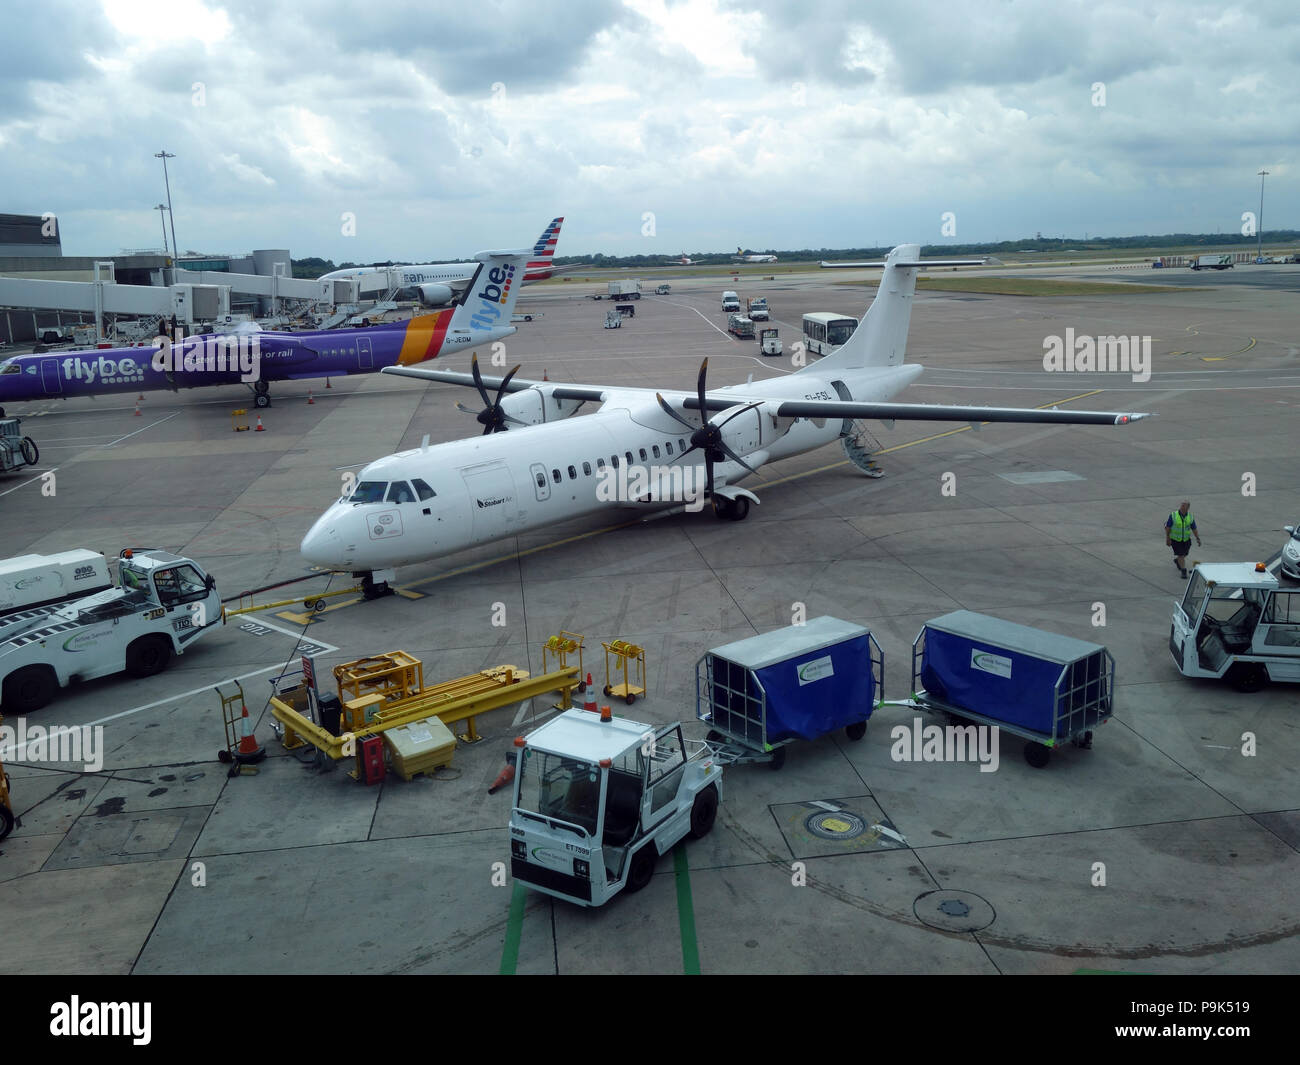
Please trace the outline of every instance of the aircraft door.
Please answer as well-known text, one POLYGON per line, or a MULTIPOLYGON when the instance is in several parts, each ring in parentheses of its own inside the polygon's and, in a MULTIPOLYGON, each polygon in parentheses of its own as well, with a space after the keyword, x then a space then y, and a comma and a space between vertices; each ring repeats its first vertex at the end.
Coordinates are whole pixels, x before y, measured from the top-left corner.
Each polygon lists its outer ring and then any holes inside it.
POLYGON ((546 501, 549 497, 550 491, 549 486, 550 484, 545 467, 539 463, 535 463, 530 466, 530 473, 534 486, 535 494, 538 501, 546 501))
POLYGON ((518 516, 520 511, 512 475, 505 462, 497 461, 470 468, 462 471, 469 493, 472 512, 472 534, 474 542, 485 542, 509 534, 519 526, 518 516))
POLYGON ((371 339, 367 337, 356 336, 357 345, 358 369, 365 371, 373 369, 373 352, 371 339))
POLYGON ((43 389, 46 394, 61 394, 61 388, 57 358, 46 358, 41 361, 41 370, 43 389))

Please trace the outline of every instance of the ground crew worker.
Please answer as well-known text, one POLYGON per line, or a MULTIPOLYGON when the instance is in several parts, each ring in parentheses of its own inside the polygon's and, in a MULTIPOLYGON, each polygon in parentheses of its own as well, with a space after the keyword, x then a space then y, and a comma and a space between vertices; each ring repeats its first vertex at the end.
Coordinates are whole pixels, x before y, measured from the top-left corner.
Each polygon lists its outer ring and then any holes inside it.
POLYGON ((1202 546, 1194 517, 1191 512, 1189 501, 1183 500, 1176 511, 1172 512, 1164 524, 1166 542, 1173 550, 1175 566, 1179 569, 1182 579, 1187 580, 1188 574, 1184 560, 1189 552, 1192 537, 1195 535, 1197 546, 1202 546))

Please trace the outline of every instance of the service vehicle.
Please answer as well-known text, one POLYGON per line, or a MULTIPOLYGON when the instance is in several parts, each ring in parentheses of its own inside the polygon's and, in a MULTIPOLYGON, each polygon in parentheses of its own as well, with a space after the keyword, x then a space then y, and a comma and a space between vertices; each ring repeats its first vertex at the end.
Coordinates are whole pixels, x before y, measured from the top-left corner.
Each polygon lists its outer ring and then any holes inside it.
POLYGON ((646 887, 653 875, 658 858, 687 836, 697 839, 707 834, 714 823, 722 789, 722 768, 708 743, 683 739, 680 722, 657 726, 609 716, 607 707, 599 715, 586 710, 569 710, 514 743, 519 748, 509 827, 513 878, 531 889, 583 906, 601 906, 621 891, 634 892, 646 887))
POLYGON ((1195 257, 1191 260, 1190 267, 1194 271, 1202 269, 1214 269, 1218 270, 1231 269, 1233 265, 1233 254, 1227 254, 1204 255, 1195 257))
POLYGON ((636 311, 635 305, 629 303, 627 304, 619 304, 614 307, 616 312, 625 317, 635 317, 636 311))
POLYGON ((1178 669, 1185 677, 1224 678, 1241 692, 1259 691, 1271 681, 1300 681, 1300 590, 1283 590, 1262 563, 1198 563, 1193 569, 1186 592, 1173 609, 1169 646, 1178 669))
POLYGON ((225 619, 214 579, 193 560, 158 549, 126 550, 118 558, 118 586, 49 606, 14 611, 0 617, 0 704, 6 713, 28 713, 49 704, 61 686, 125 671, 136 678, 151 676, 165 669, 173 654, 180 655, 191 642, 225 619))
POLYGON ((1288 536, 1288 540, 1283 546, 1280 557, 1280 571, 1283 577, 1296 581, 1300 581, 1300 522, 1296 525, 1283 527, 1288 536))
POLYGON ((840 315, 829 312, 814 312, 803 315, 802 322, 805 347, 809 353, 821 356, 830 355, 847 342, 857 328, 859 321, 856 317, 840 315))
POLYGON ((655 291, 657 295, 666 295, 671 294, 671 286, 667 283, 662 283, 656 287, 655 291))
POLYGON ((752 338, 755 334, 754 324, 748 317, 739 313, 734 313, 729 316, 728 323, 728 330, 732 335, 742 338, 752 338))
POLYGON ((4 412, 0 409, 0 473, 13 471, 26 466, 36 465, 39 460, 39 450, 35 442, 28 436, 21 435, 21 419, 3 417, 4 412))
POLYGON ((749 318, 754 321, 770 321, 770 315, 767 301, 765 297, 755 297, 749 299, 747 305, 747 313, 749 318))
POLYGON ((775 328, 761 329, 758 334, 761 354, 765 356, 780 356, 783 352, 783 346, 779 336, 779 331, 775 328))
POLYGON ((740 300, 738 295, 735 291, 727 290, 722 294, 721 309, 725 312, 739 312, 741 308, 740 300))
POLYGON ((608 282, 608 297, 637 300, 641 298, 641 282, 637 280, 616 280, 608 282))

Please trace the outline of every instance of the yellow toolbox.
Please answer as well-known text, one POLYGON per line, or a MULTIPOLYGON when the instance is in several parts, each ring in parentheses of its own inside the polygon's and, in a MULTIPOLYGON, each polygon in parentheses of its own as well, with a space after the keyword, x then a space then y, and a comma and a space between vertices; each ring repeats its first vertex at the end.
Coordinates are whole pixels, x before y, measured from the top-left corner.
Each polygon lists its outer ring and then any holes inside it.
POLYGON ((404 726, 387 730, 383 734, 394 772, 408 782, 416 775, 451 765, 456 743, 454 735, 437 717, 431 717, 404 726))

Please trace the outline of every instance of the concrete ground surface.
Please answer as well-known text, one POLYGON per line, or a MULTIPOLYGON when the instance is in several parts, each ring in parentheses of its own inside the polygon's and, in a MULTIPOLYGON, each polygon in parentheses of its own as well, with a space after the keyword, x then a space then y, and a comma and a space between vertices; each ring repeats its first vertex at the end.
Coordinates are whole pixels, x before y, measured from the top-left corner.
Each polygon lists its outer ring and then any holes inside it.
MULTIPOLYGON (((599 521, 563 525, 399 571, 401 595, 367 603, 346 595, 312 616, 300 604, 229 619, 154 679, 104 678, 63 692, 27 725, 104 725, 103 767, 5 759, 20 824, 0 846, 0 895, 10 915, 11 973, 675 973, 1070 973, 1081 969, 1163 973, 1295 972, 1300 957, 1300 701, 1291 685, 1251 694, 1178 676, 1167 646, 1172 604, 1184 591, 1160 529, 1171 508, 1190 497, 1204 543, 1194 561, 1273 561, 1299 512, 1300 373, 1293 306, 1300 269, 1250 285, 1245 268, 1176 293, 1041 298, 917 293, 907 357, 929 368, 903 401, 1141 411, 1160 415, 1122 428, 873 424, 886 477, 866 480, 834 446, 765 469, 745 483, 763 500, 742 523, 682 512, 651 519, 618 509, 599 521), (909 696, 911 644, 925 620, 962 607, 1107 645, 1118 660, 1116 712, 1088 751, 1067 746, 1036 770, 1004 733, 996 773, 972 763, 895 761, 891 731, 917 717, 902 705, 879 707, 859 743, 837 734, 790 746, 784 768, 729 767, 714 831, 662 857, 646 890, 588 911, 503 883, 510 793, 486 795, 514 736, 548 717, 542 701, 479 718, 480 744, 459 744, 451 770, 371 787, 280 746, 265 708, 271 680, 311 642, 324 666, 399 647, 421 658, 430 683, 506 662, 539 673, 543 641, 563 629, 587 636, 587 668, 603 683, 601 641, 620 637, 646 647, 650 691, 622 714, 654 724, 681 719, 696 739, 695 661, 708 648, 825 613, 869 626, 884 651, 886 699, 909 696), (1043 372, 1044 339, 1065 332, 1151 336, 1152 374, 1043 372), (269 755, 257 774, 230 779, 215 756, 225 740, 214 684, 239 676, 269 755), (809 817, 829 805, 871 826, 853 840, 825 840, 808 831, 809 817)), ((378 376, 273 385, 263 433, 231 433, 229 410, 247 401, 235 388, 147 395, 135 418, 133 397, 10 406, 42 449, 41 467, 0 480, 0 532, 9 554, 158 545, 196 557, 226 595, 309 572, 297 551, 303 532, 339 493, 343 469, 400 449, 477 433, 472 390, 378 376)), ((522 377, 689 389, 705 355, 713 387, 795 369, 788 354, 808 310, 860 313, 874 291, 832 283, 865 275, 840 271, 745 283, 742 296, 767 294, 788 355, 774 360, 727 336, 718 298, 732 277, 675 282, 671 297, 646 296, 621 330, 601 329, 608 304, 582 298, 596 286, 554 284, 525 290, 520 308, 542 313, 505 344, 522 377)))

